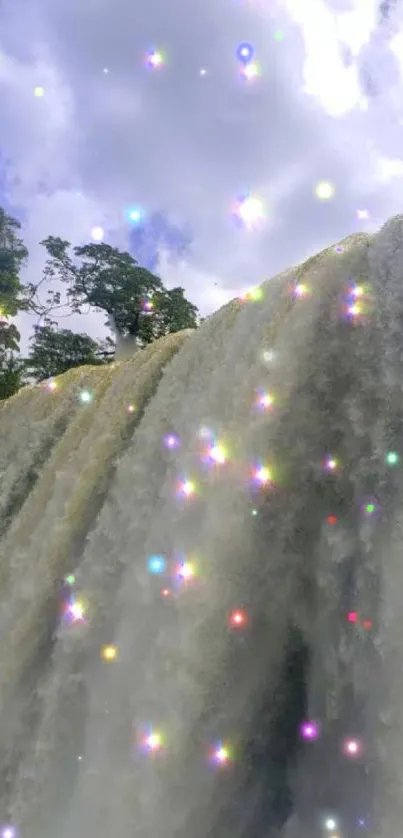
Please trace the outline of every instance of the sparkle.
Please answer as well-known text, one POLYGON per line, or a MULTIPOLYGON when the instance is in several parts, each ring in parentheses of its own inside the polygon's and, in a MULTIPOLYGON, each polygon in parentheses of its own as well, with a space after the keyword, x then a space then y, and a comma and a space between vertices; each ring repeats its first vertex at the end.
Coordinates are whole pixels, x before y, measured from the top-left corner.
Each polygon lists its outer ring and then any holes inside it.
POLYGON ((94 241, 99 243, 103 240, 104 236, 104 231, 102 227, 100 226, 94 226, 91 231, 91 236, 94 241))
POLYGON ((399 462, 399 457, 397 453, 395 452, 388 452, 385 459, 386 459, 386 463, 389 465, 395 465, 399 462))
POLYGON ((86 390, 80 392, 80 401, 83 403, 88 403, 92 400, 92 396, 90 392, 86 390))
POLYGON ((317 723, 313 721, 305 721, 301 726, 300 730, 302 738, 308 741, 313 741, 318 737, 319 733, 319 729, 317 723))
POLYGON ((162 749, 162 737, 160 733, 155 731, 151 731, 145 738, 144 743, 148 751, 156 752, 162 749))
POLYGON ((163 57, 161 53, 157 51, 152 51, 148 54, 147 58, 147 62, 149 66, 153 68, 157 68, 161 66, 162 65, 164 61, 163 57))
POLYGON ((180 441, 178 437, 174 434, 170 434, 164 437, 164 444, 167 448, 172 449, 176 448, 180 445, 180 441))
POLYGON ((333 197, 334 193, 334 187, 330 183, 325 181, 321 181, 316 185, 315 190, 316 197, 321 200, 328 200, 333 197))
POLYGON ((242 627, 247 624, 247 617, 246 612, 240 609, 236 609, 230 613, 229 618, 229 626, 237 628, 242 627))
POLYGON ((212 446, 209 452, 209 456, 215 463, 219 464, 223 464, 227 461, 227 456, 224 449, 221 444, 217 444, 212 446))
POLYGON ((117 647, 113 645, 107 645, 102 648, 101 653, 102 658, 106 661, 109 662, 116 660, 117 656, 117 647))
POLYGON ((243 77, 247 80, 251 80, 259 76, 259 69, 257 64, 254 62, 250 63, 243 67, 241 72, 243 77))
POLYGON ((262 201, 257 197, 250 195, 239 201, 237 207, 237 213, 242 222, 244 223, 247 228, 251 228, 264 219, 264 209, 262 201))
POLYGON ((245 42, 241 42, 237 48, 236 53, 237 58, 241 63, 246 64, 250 62, 253 56, 254 52, 253 46, 250 44, 245 42))
POLYGON ((255 477, 258 482, 263 485, 269 483, 271 480, 271 473, 267 467, 264 466, 260 466, 255 472, 255 477))
POLYGON ((34 88, 34 95, 36 98, 40 98, 43 97, 45 92, 43 87, 39 86, 38 86, 34 88))
POLYGON ((356 756, 360 753, 361 749, 361 745, 358 740, 354 739, 350 739, 345 741, 343 748, 345 753, 350 756, 356 756))
POLYGON ((68 610, 74 622, 83 621, 85 612, 83 604, 79 601, 75 600, 70 603, 68 610))
POLYGON ((160 555, 152 555, 148 560, 148 569, 150 573, 154 575, 158 575, 164 572, 166 565, 166 561, 164 557, 160 555))
POLYGON ((195 569, 193 564, 189 562, 185 561, 179 566, 178 575, 185 581, 189 581, 195 577, 195 569))
POLYGON ((332 818, 327 818, 325 822, 325 826, 326 830, 333 832, 337 827, 337 822, 332 818))
POLYGON ((180 493, 186 497, 190 497, 195 494, 195 486, 193 482, 187 479, 181 483, 179 489, 180 493))

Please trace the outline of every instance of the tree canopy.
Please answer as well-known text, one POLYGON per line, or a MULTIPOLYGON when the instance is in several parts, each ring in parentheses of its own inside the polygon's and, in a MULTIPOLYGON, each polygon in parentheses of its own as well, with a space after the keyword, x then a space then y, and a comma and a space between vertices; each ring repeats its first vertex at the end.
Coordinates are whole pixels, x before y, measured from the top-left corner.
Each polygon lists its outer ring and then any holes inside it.
POLYGON ((73 248, 69 242, 51 235, 41 243, 48 254, 42 276, 37 283, 21 283, 20 272, 28 258, 28 251, 19 236, 21 224, 0 208, 0 400, 7 398, 31 378, 38 381, 55 376, 73 367, 89 364, 109 363, 113 359, 117 340, 130 338, 135 346, 140 348, 167 334, 187 328, 196 328, 199 323, 197 307, 186 299, 183 288, 166 289, 160 278, 138 264, 131 254, 104 243, 93 243, 73 248), (57 318, 92 312, 103 312, 106 316, 105 325, 110 329, 115 340, 108 336, 105 341, 97 341, 82 332, 77 333, 65 328, 59 328, 57 318), (30 340, 30 349, 26 359, 19 356, 20 333, 11 319, 24 312, 37 316, 37 322, 30 340))

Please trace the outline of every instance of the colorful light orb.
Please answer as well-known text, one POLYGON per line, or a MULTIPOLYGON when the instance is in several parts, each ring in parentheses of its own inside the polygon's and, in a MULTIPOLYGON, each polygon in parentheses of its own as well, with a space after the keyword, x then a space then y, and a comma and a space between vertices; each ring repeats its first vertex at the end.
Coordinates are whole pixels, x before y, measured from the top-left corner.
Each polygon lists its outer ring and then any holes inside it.
POLYGON ((104 229, 100 226, 94 226, 91 231, 91 236, 94 241, 99 243, 103 240, 104 236, 104 229))
POLYGON ((248 623, 248 618, 246 612, 242 609, 235 609, 229 614, 228 621, 230 628, 241 628, 245 627, 248 623))
POLYGON ((338 466, 338 461, 334 458, 331 456, 327 456, 325 459, 324 463, 325 469, 331 472, 332 472, 336 470, 338 466))
POLYGON ((69 586, 74 585, 75 581, 75 576, 74 574, 70 574, 66 576, 64 580, 66 584, 71 585, 69 586))
POLYGON ((356 624, 357 623, 359 618, 357 612, 353 611, 352 612, 348 612, 347 617, 348 622, 356 624))
POLYGON ((151 574, 155 575, 159 575, 165 571, 166 567, 166 561, 164 557, 160 555, 151 555, 148 560, 148 569, 151 574))
POLYGON ((101 652, 101 656, 105 662, 111 662, 117 659, 117 655, 118 651, 115 645, 109 644, 111 645, 106 645, 102 647, 101 652))
POLYGON ((362 751, 362 744, 358 739, 353 738, 351 739, 347 739, 343 744, 343 750, 346 755, 350 757, 355 757, 359 756, 362 751))
POLYGON ((245 42, 243 42, 238 45, 236 52, 236 56, 239 61, 243 64, 249 63, 252 59, 254 54, 254 50, 252 44, 245 42))
POLYGON ((132 223, 138 224, 143 218, 143 213, 141 209, 137 207, 129 209, 127 214, 129 221, 134 222, 132 223))
POLYGON ((142 310, 146 313, 150 313, 152 312, 154 308, 154 304, 151 298, 147 297, 143 302, 142 306, 142 310))
POLYGON ((34 89, 34 96, 37 98, 41 98, 44 96, 45 92, 43 87, 41 86, 36 86, 34 89))
POLYGON ((399 455, 395 452, 390 451, 392 452, 388 452, 385 458, 386 463, 389 465, 396 465, 399 461, 399 455))
POLYGON ((85 618, 85 610, 84 606, 82 602, 78 600, 72 600, 69 604, 67 610, 68 614, 71 618, 73 622, 82 622, 85 618))
POLYGON ((338 520, 336 516, 334 515, 328 515, 326 519, 326 522, 330 525, 332 526, 336 524, 338 520))
POLYGON ((274 396, 270 393, 264 392, 260 392, 257 396, 255 402, 256 406, 264 410, 265 411, 269 409, 273 406, 274 402, 274 396))
POLYGON ((167 598, 171 596, 172 594, 172 590, 168 588, 164 588, 161 592, 161 596, 164 598, 167 598))
POLYGON ((356 215, 357 213, 357 218, 360 220, 367 220, 369 217, 369 211, 366 209, 358 209, 356 215))
POLYGON ((258 224, 263 221, 265 216, 264 207, 262 200, 256 196, 248 195, 238 201, 235 211, 238 217, 245 226, 246 228, 251 229, 258 224))
POLYGON ((368 502, 364 504, 363 509, 364 513, 368 516, 370 516, 374 513, 376 509, 376 505, 372 502, 368 502))
POLYGON ((195 566, 192 562, 184 561, 179 564, 178 569, 178 577, 182 580, 186 582, 191 580, 195 578, 196 572, 195 566))
POLYGON ((265 466, 261 465, 256 468, 253 475, 254 479, 259 485, 263 486, 267 485, 271 482, 272 478, 270 470, 265 466))
POLYGON ((208 454, 209 458, 215 463, 220 465, 224 464, 227 460, 227 454, 225 449, 219 442, 210 448, 208 454))
POLYGON ((91 402, 92 398, 92 394, 87 390, 84 390, 80 392, 79 398, 81 402, 81 403, 86 404, 91 402))
POLYGON ((164 59, 162 53, 155 50, 153 50, 148 53, 147 58, 147 63, 150 68, 155 69, 160 67, 164 64, 164 59))
POLYGON ((188 498, 192 497, 195 493, 196 489, 194 482, 186 479, 180 483, 178 491, 180 495, 188 498))
POLYGON ((16 832, 15 828, 11 826, 7 826, 2 829, 2 830, 1 834, 2 838, 15 838, 16 832))
POLYGON ((241 72, 242 77, 247 81, 250 81, 258 77, 260 74, 259 65, 255 62, 251 62, 242 67, 241 72))
POLYGON ((311 721, 306 721, 301 725, 300 732, 303 739, 307 741, 313 741, 317 739, 320 731, 317 722, 310 720, 311 721))
POLYGON ((316 185, 315 190, 316 197, 320 200, 324 200, 323 201, 331 199, 334 195, 335 191, 333 185, 326 181, 321 181, 316 185))
POLYGON ((337 822, 334 818, 330 817, 325 819, 324 825, 326 830, 332 832, 336 829, 337 829, 337 822))
POLYGON ((160 732, 152 730, 146 734, 143 744, 147 751, 155 753, 161 751, 163 744, 163 738, 160 732))
POLYGON ((228 765, 231 761, 231 750, 229 746, 219 741, 212 749, 211 759, 214 764, 221 767, 228 765))
POLYGON ((294 293, 295 297, 300 298, 306 297, 308 295, 309 291, 309 290, 306 284, 302 283, 297 283, 294 289, 294 293))
POLYGON ((178 448, 180 444, 180 441, 178 436, 174 434, 169 434, 165 436, 164 436, 163 440, 164 444, 165 447, 171 450, 178 448))
POLYGON ((132 414, 135 413, 136 409, 135 405, 131 403, 129 404, 127 404, 125 409, 128 414, 132 414))
POLYGON ((362 627, 367 630, 370 630, 373 626, 373 621, 370 619, 366 619, 362 621, 362 627))
POLYGON ((257 302, 263 298, 263 290, 259 287, 255 287, 248 289, 241 295, 239 299, 244 302, 249 301, 257 302))
POLYGON ((46 383, 45 385, 47 390, 51 392, 53 392, 57 390, 59 385, 58 382, 53 379, 49 379, 46 383))

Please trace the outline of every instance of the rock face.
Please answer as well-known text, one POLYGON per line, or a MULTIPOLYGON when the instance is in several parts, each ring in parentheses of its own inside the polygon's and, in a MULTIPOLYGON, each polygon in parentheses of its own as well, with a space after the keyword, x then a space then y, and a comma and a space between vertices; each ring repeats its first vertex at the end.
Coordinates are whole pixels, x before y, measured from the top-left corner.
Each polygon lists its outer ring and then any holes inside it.
POLYGON ((0 407, 0 822, 14 826, 20 838, 266 838, 270 836, 309 838, 326 834, 326 816, 336 821, 329 834, 397 838, 403 819, 403 472, 403 217, 390 220, 375 236, 355 235, 270 281, 248 299, 230 303, 195 331, 171 336, 109 367, 74 370, 43 386, 26 388, 0 407))

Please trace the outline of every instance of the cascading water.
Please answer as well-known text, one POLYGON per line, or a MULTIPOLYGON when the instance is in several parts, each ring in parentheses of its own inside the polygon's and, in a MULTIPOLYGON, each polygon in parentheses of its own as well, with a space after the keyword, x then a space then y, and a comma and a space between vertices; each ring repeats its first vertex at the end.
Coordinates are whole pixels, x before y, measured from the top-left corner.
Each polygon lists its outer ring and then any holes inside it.
POLYGON ((396 837, 401 819, 403 770, 403 592, 402 477, 398 459, 403 453, 403 217, 396 217, 375 236, 357 235, 270 281, 244 300, 229 304, 194 332, 171 336, 111 367, 75 370, 42 387, 27 388, 0 407, 0 507, 0 821, 20 838, 128 838, 265 838, 272 835, 322 836, 327 812, 341 819, 334 835, 396 837))

